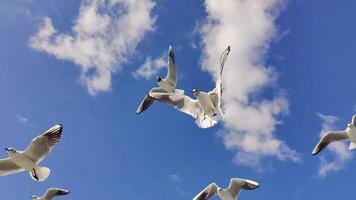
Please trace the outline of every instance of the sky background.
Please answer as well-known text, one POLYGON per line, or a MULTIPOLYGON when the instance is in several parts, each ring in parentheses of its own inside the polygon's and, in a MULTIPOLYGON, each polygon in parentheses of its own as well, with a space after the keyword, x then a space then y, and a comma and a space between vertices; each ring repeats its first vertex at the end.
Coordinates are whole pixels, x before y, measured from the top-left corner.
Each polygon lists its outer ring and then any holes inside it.
MULTIPOLYGON (((2 93, 0 100, 0 148, 11 147, 23 150, 33 138, 57 123, 65 125, 61 141, 42 164, 52 169, 50 177, 43 183, 34 182, 26 172, 0 178, 1 199, 29 199, 33 194, 40 195, 49 187, 60 187, 70 189, 72 194, 62 199, 172 199, 191 199, 211 182, 227 188, 231 177, 247 178, 260 182, 262 186, 254 191, 241 193, 240 199, 335 199, 354 200, 353 188, 356 183, 356 175, 353 171, 353 153, 345 150, 347 144, 336 144, 314 157, 311 152, 321 132, 332 129, 343 130, 356 110, 356 97, 352 83, 355 79, 356 26, 354 25, 356 2, 351 0, 340 1, 328 0, 253 1, 231 0, 218 4, 213 1, 172 1, 166 0, 121 1, 0 0, 0 89, 2 93), (178 86, 191 96, 190 89, 197 88, 208 91, 214 87, 214 74, 220 53, 231 43, 231 53, 226 63, 224 85, 226 89, 226 119, 210 129, 199 129, 190 117, 168 106, 157 103, 140 115, 134 114, 137 107, 148 90, 156 86, 154 76, 164 76, 168 46, 173 45, 179 77, 178 86)), ((0 157, 7 157, 6 151, 0 151, 0 157)))

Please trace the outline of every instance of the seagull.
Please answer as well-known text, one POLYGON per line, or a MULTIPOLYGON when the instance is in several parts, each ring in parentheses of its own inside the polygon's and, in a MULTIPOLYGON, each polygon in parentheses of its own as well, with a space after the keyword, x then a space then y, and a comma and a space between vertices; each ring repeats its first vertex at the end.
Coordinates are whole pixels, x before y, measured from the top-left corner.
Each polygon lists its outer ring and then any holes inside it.
POLYGON ((39 197, 35 195, 31 196, 32 200, 51 200, 55 198, 56 196, 60 196, 69 194, 70 192, 68 190, 55 188, 51 188, 46 191, 46 192, 43 196, 39 197))
POLYGON ((253 190, 259 187, 259 183, 250 180, 238 178, 233 178, 230 180, 230 184, 228 188, 224 189, 220 188, 216 183, 212 183, 210 184, 202 191, 196 196, 192 199, 195 200, 206 200, 215 195, 219 196, 221 200, 234 200, 238 198, 241 189, 248 190, 253 190))
POLYGON ((334 142, 349 139, 347 140, 351 140, 351 142, 349 146, 349 150, 355 149, 356 147, 356 115, 353 115, 351 123, 348 124, 346 129, 343 131, 334 131, 328 132, 323 136, 315 147, 312 152, 312 155, 316 155, 317 154, 322 150, 327 147, 330 143, 334 142))
POLYGON ((151 95, 155 93, 173 93, 184 94, 184 90, 176 89, 177 81, 176 72, 175 57, 173 51, 172 46, 169 46, 168 55, 168 63, 167 65, 168 69, 166 77, 163 80, 160 76, 156 77, 156 81, 159 86, 160 87, 155 87, 150 90, 146 95, 138 108, 136 112, 136 114, 140 114, 141 113, 147 109, 153 104, 155 100, 151 95))
POLYGON ((17 150, 13 148, 4 148, 8 153, 8 158, 0 160, 0 176, 4 176, 21 172, 27 170, 32 178, 33 179, 41 182, 47 179, 50 173, 50 169, 46 167, 42 167, 38 165, 47 155, 52 149, 59 141, 63 130, 63 125, 57 124, 42 134, 33 139, 31 143, 26 150, 22 151, 17 150))
POLYGON ((167 104, 172 105, 177 109, 191 116, 196 119, 196 124, 201 128, 208 128, 213 126, 218 123, 222 117, 221 105, 222 93, 222 74, 225 62, 230 51, 230 46, 229 45, 225 51, 222 54, 220 58, 220 72, 217 77, 216 84, 215 88, 208 92, 204 92, 197 89, 193 89, 192 92, 196 99, 193 99, 181 93, 177 93, 157 92, 150 94, 152 98, 159 101, 167 104))

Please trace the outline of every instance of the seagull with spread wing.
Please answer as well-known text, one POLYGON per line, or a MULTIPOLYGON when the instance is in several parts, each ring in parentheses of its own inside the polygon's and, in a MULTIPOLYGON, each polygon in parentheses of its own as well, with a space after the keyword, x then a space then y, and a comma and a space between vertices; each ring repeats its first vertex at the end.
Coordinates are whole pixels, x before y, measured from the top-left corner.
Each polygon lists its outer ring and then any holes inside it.
POLYGON ((59 141, 63 130, 63 125, 57 124, 42 134, 33 139, 31 143, 26 150, 22 151, 17 150, 13 148, 4 148, 8 153, 9 157, 5 159, 0 159, 0 176, 4 176, 21 172, 26 170, 29 171, 30 175, 34 180, 42 182, 42 181, 46 180, 50 173, 50 169, 46 167, 39 166, 39 164, 48 154, 59 141))
POLYGON ((46 192, 43 196, 39 197, 35 195, 32 196, 32 200, 51 200, 55 198, 56 196, 60 196, 69 194, 70 192, 68 190, 56 188, 51 188, 46 191, 46 192))
POLYGON ((230 184, 228 188, 224 189, 220 188, 216 183, 212 183, 210 184, 202 191, 195 197, 194 196, 193 200, 207 200, 212 197, 212 196, 217 195, 219 196, 221 200, 233 200, 237 199, 241 190, 241 189, 248 190, 253 190, 259 187, 259 183, 246 179, 237 178, 233 178, 230 180, 230 184))
POLYGON ((220 72, 217 77, 216 84, 214 89, 208 92, 204 92, 197 89, 193 89, 192 92, 196 99, 193 99, 181 93, 167 93, 157 92, 150 94, 152 98, 161 102, 172 105, 177 109, 191 116, 196 119, 196 123, 199 127, 204 128, 208 128, 213 126, 218 123, 222 117, 221 107, 222 91, 222 74, 225 62, 230 51, 230 45, 222 54, 220 58, 220 72))
POLYGON ((315 155, 325 148, 331 143, 344 140, 351 140, 349 147, 350 151, 351 150, 356 148, 356 115, 353 115, 353 117, 351 123, 348 124, 346 129, 342 131, 334 131, 328 132, 323 136, 315 147, 312 152, 312 155, 315 155))
POLYGON ((184 94, 184 90, 176 89, 177 81, 176 70, 175 57, 173 51, 172 46, 169 47, 168 56, 168 62, 167 67, 168 69, 166 77, 163 80, 160 76, 156 77, 156 81, 159 86, 160 87, 155 87, 153 88, 148 92, 139 106, 136 112, 136 114, 140 114, 141 113, 147 109, 153 104, 155 100, 152 96, 153 94, 158 93, 163 93, 184 94))

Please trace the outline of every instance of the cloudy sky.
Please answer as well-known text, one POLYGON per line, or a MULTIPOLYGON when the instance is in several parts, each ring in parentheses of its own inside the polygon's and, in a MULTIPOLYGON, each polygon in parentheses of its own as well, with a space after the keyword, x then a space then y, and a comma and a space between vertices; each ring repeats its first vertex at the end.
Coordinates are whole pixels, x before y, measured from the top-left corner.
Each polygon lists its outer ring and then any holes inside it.
MULTIPOLYGON (((347 151, 348 143, 334 144, 314 158, 310 153, 324 131, 344 129, 356 110, 356 97, 352 83, 355 75, 356 29, 354 25, 356 2, 349 0, 343 2, 314 0, 227 0, 223 2, 212 0, 199 1, 145 0, 86 0, 78 1, 42 0, 1 0, 0 5, 0 88, 2 92, 0 119, 0 149, 11 146, 20 149, 25 148, 32 138, 58 122, 64 125, 63 139, 42 165, 52 168, 52 174, 45 183, 36 183, 25 173, 0 178, 1 196, 5 199, 29 199, 34 194, 40 195, 49 187, 64 187, 73 191, 67 199, 169 199, 176 200, 191 199, 209 183, 214 182, 227 187, 230 177, 241 177, 259 181, 262 186, 257 190, 241 194, 242 199, 336 199, 355 200, 351 191, 356 183, 356 176, 353 172, 353 152, 347 151), (231 48, 223 76, 225 117, 222 122, 210 129, 199 129, 192 118, 167 106, 156 103, 150 109, 138 116, 135 111, 146 92, 156 85, 154 78, 159 75, 164 77, 169 44, 174 49, 179 77, 178 86, 189 94, 194 87, 206 91, 213 88, 218 69, 218 60, 222 51, 230 44, 231 48)), ((7 156, 5 151, 0 151, 1 158, 7 156)))

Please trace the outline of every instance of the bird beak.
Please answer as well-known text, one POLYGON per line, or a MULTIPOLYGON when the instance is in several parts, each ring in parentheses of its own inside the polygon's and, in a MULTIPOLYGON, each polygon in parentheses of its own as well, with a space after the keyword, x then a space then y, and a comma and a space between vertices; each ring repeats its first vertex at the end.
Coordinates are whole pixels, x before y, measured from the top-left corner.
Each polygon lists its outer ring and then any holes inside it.
POLYGON ((9 149, 7 148, 4 149, 9 152, 9 149))

